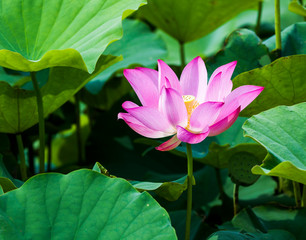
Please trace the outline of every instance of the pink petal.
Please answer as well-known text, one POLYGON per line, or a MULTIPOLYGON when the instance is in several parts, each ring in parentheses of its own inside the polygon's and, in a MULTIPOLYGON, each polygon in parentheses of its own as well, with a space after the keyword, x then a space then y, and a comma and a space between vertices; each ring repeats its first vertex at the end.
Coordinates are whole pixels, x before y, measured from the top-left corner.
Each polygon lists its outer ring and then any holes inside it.
POLYGON ((169 122, 174 128, 178 125, 186 126, 187 124, 187 118, 188 118, 186 106, 185 107, 184 101, 181 94, 180 94, 175 90, 171 88, 167 88, 163 87, 160 98, 159 107, 160 111, 166 116, 169 122))
POLYGON ((237 109, 227 116, 210 127, 209 128, 209 136, 215 136, 225 131, 230 127, 232 126, 232 125, 236 120, 237 119, 240 112, 240 107, 237 108, 237 109))
POLYGON ((263 91, 264 87, 249 85, 244 85, 233 90, 225 99, 225 103, 217 120, 220 120, 234 111, 239 105, 241 110, 241 111, 248 105, 263 91))
POLYGON ((209 129, 207 128, 202 131, 204 132, 198 133, 192 133, 187 130, 184 128, 180 126, 177 126, 177 135, 178 139, 182 141, 187 143, 194 144, 202 142, 208 135, 209 133, 209 129))
POLYGON ((167 141, 163 143, 154 149, 161 151, 168 151, 173 149, 177 147, 181 142, 182 141, 178 140, 177 135, 174 135, 172 138, 167 141))
POLYGON ((200 104, 193 112, 190 118, 190 129, 195 132, 200 131, 209 126, 212 125, 217 118, 224 103, 220 102, 205 102, 201 104, 200 104))
POLYGON ((241 111, 247 106, 263 91, 264 87, 251 85, 245 85, 237 88, 232 91, 229 96, 225 99, 225 103, 228 102, 235 100, 239 100, 238 101, 241 107, 241 111))
POLYGON ((157 86, 157 71, 153 70, 156 73, 154 74, 150 68, 150 70, 145 68, 138 68, 134 69, 126 69, 123 71, 124 75, 129 82, 132 87, 137 95, 143 106, 153 107, 157 108, 158 104, 159 94, 157 86), (153 76, 156 75, 155 77, 153 76))
POLYGON ((187 65, 184 69, 181 75, 180 80, 183 92, 183 95, 193 95, 197 100, 200 103, 204 102, 207 85, 207 71, 204 63, 201 57, 197 57, 194 59, 189 63, 187 65))
POLYGON ((139 107, 138 105, 130 101, 125 101, 122 105, 123 109, 127 111, 129 110, 127 109, 139 107))
POLYGON ((153 83, 156 87, 158 90, 158 71, 157 71, 153 69, 141 67, 136 67, 135 69, 140 71, 144 74, 148 76, 152 81, 153 83))
POLYGON ((212 75, 208 84, 206 96, 205 101, 224 101, 224 98, 229 95, 232 89, 233 84, 231 80, 231 77, 237 63, 237 61, 236 61, 229 63, 218 68, 214 71, 212 75))
POLYGON ((172 69, 164 62, 162 60, 158 60, 158 74, 159 90, 161 91, 164 86, 166 86, 166 82, 169 88, 173 88, 174 89, 182 95, 182 91, 181 88, 180 83, 176 75, 172 69), (168 80, 165 79, 167 78, 168 80), (165 81, 169 81, 167 82, 165 81))
POLYGON ((150 138, 160 138, 165 137, 171 135, 163 132, 153 130, 147 127, 140 122, 129 114, 130 113, 119 113, 118 115, 118 119, 123 119, 128 125, 131 128, 136 132, 141 135, 150 138))
POLYGON ((151 129, 156 131, 160 131, 166 133, 170 133, 170 135, 174 134, 175 132, 175 128, 173 128, 164 115, 156 109, 155 108, 145 107, 136 107, 134 108, 125 108, 126 111, 137 120, 147 127, 151 129))

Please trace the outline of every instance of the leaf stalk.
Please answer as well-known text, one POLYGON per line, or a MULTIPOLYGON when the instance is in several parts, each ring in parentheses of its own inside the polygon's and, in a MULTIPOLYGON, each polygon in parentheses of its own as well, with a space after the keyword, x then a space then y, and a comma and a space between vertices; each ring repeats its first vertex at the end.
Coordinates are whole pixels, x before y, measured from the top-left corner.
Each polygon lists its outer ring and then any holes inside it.
POLYGON ((39 150, 39 158, 40 166, 39 168, 41 173, 45 172, 45 130, 44 113, 42 97, 36 77, 36 73, 34 72, 32 72, 30 73, 34 89, 35 93, 36 93, 37 105, 38 110, 39 128, 39 143, 40 141, 39 150))
POLYGON ((185 240, 189 240, 190 238, 190 230, 191 222, 192 204, 192 186, 194 181, 193 172, 193 163, 192 150, 191 145, 187 143, 186 145, 187 151, 187 165, 188 173, 187 180, 188 178, 187 193, 187 208, 186 219, 186 223, 185 240))

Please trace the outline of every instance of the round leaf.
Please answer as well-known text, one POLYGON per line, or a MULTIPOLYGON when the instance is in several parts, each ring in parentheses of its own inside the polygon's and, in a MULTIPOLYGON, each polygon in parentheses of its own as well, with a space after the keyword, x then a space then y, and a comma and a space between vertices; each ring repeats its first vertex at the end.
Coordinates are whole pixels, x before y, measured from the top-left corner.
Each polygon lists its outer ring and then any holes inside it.
POLYGON ((233 81, 233 89, 243 85, 251 85, 264 86, 265 88, 261 93, 247 108, 242 111, 240 115, 249 117, 271 108, 281 105, 292 105, 306 101, 305 86, 305 80, 306 70, 305 66, 306 62, 306 55, 293 55, 295 56, 284 57, 279 59, 264 67, 240 74, 233 81))
POLYGON ((21 188, 12 191, 0 196, 0 238, 9 239, 102 239, 176 239, 175 232, 171 226, 168 214, 147 192, 139 193, 125 180, 117 178, 110 178, 96 172, 88 170, 78 170, 67 175, 55 174, 48 174, 38 175, 32 178, 24 184, 21 188))
MULTIPOLYGON (((91 79, 110 65, 118 61, 118 57, 106 56, 101 56, 97 64, 95 72, 91 74, 78 69, 66 67, 55 67, 50 70, 47 83, 41 87, 41 91, 43 100, 45 117, 46 116, 54 111, 67 101, 91 79)), ((36 124, 38 121, 37 105, 35 92, 14 87, 6 82, 0 81, 0 132, 11 133, 18 133, 22 132, 36 124)))
POLYGON ((272 157, 266 158, 261 166, 256 166, 251 170, 255 174, 277 176, 287 178, 301 183, 306 184, 306 130, 304 126, 306 126, 306 103, 301 103, 290 107, 284 106, 280 106, 261 113, 250 118, 246 122, 243 126, 245 132, 245 136, 251 137, 265 147, 272 157))
POLYGON ((158 28, 160 28, 181 42, 188 42, 203 37, 217 28, 244 10, 256 7, 257 3, 256 1, 248 1, 238 0, 234 1, 228 0, 219 1, 199 0, 194 0, 191 2, 188 0, 150 0, 148 4, 140 9, 142 16, 158 28))
POLYGON ((145 0, 90 0, 74 1, 73 3, 69 0, 54 0, 50 1, 38 0, 1 0, 0 24, 0 65, 9 68, 26 72, 37 71, 56 66, 66 66, 78 68, 89 72, 90 73, 94 71, 97 60, 109 43, 119 39, 122 35, 121 22, 123 16, 127 10, 136 10, 140 5, 145 3, 145 0))

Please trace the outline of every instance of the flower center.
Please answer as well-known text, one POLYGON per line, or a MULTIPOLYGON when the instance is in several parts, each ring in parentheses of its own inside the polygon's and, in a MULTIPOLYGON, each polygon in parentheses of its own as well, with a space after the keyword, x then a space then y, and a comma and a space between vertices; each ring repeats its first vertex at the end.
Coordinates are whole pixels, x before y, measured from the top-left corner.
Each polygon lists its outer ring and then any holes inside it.
POLYGON ((190 119, 191 115, 194 110, 199 104, 196 100, 194 96, 192 95, 183 95, 183 99, 187 110, 188 118, 188 123, 187 128, 191 127, 190 126, 190 119))

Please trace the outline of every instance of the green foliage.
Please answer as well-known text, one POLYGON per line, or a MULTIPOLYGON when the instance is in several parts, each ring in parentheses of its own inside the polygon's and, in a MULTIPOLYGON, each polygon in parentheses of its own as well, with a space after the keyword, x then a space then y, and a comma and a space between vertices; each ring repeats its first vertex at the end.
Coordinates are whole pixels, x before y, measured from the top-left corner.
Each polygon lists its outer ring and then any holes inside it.
POLYGON ((300 15, 306 17, 306 10, 305 6, 303 6, 298 0, 295 0, 291 1, 288 8, 290 11, 300 15))
MULTIPOLYGON (((105 83, 114 73, 119 72, 122 76, 122 70, 132 65, 139 65, 147 67, 152 67, 156 66, 157 59, 162 58, 166 56, 166 50, 164 42, 156 34, 152 32, 147 25, 137 20, 125 19, 122 24, 123 30, 123 37, 119 40, 109 45, 103 54, 118 56, 122 55, 123 60, 109 67, 89 82, 85 87, 91 94, 96 95, 106 95, 100 92, 105 83)), ((111 100, 107 99, 104 104, 105 104, 111 100)), ((96 103, 88 102, 91 105, 96 103)), ((86 101, 86 97, 83 99, 86 101)))
MULTIPOLYGON (((305 234, 305 230, 304 225, 306 214, 305 209, 295 210, 289 210, 275 207, 271 206, 260 206, 252 209, 253 215, 250 214, 250 210, 246 211, 246 210, 241 211, 231 222, 234 227, 242 231, 245 231, 255 233, 263 229, 259 229, 258 223, 260 223, 261 228, 263 227, 268 230, 268 234, 272 231, 283 230, 286 237, 288 237, 283 239, 304 239, 305 234)), ((283 238, 271 238, 274 239, 281 239, 283 238)), ((276 236, 281 237, 279 234, 276 236)))
POLYGON ((57 173, 39 175, 32 178, 19 189, 0 196, 0 217, 1 228, 0 237, 4 239, 49 239, 53 238, 64 239, 69 239, 73 238, 78 239, 104 239, 105 236, 110 239, 137 239, 140 235, 142 239, 176 239, 175 232, 171 226, 167 212, 159 206, 153 198, 146 192, 140 194, 125 180, 117 178, 110 178, 89 170, 78 170, 67 175, 55 174, 57 173))
MULTIPOLYGON (((239 189, 239 199, 240 203, 242 206, 257 205, 263 204, 271 202, 281 202, 281 200, 274 196, 273 197, 277 183, 270 177, 266 176, 261 176, 255 183, 249 186, 240 186, 239 189)), ((233 194, 233 189, 234 185, 230 178, 226 178, 224 185, 225 192, 228 197, 232 198, 233 194)))
POLYGON ((0 184, 3 188, 4 192, 6 192, 6 190, 11 190, 17 187, 20 187, 23 183, 23 182, 17 179, 14 179, 8 171, 5 166, 3 161, 3 157, 0 153, 0 178, 3 180, 0 180, 0 184), (1 185, 3 184, 2 183, 6 185, 5 187, 1 185))
POLYGON ((183 43, 195 40, 206 35, 220 26, 227 21, 234 17, 239 13, 245 10, 256 6, 257 1, 240 1, 242 0, 235 1, 225 0, 221 1, 195 0, 191 2, 187 0, 149 0, 147 5, 140 9, 141 15, 143 17, 157 27, 161 29, 178 40, 178 41, 183 43))
POLYGON ((59 0, 48 1, 40 0, 3 0, 0 13, 0 80, 0 133, 0 155, 0 239, 178 239, 184 239, 187 199, 186 182, 186 147, 184 143, 168 153, 153 149, 170 138, 158 139, 141 138, 124 123, 116 120, 125 100, 139 102, 122 73, 125 68, 145 67, 157 69, 157 59, 163 59, 179 77, 182 69, 180 46, 184 48, 185 64, 197 56, 204 58, 209 77, 218 66, 237 60, 237 65, 232 77, 234 88, 244 85, 264 86, 264 90, 227 131, 192 146, 194 177, 196 184, 193 188, 191 240, 210 239, 265 239, 280 240, 305 238, 305 208, 297 209, 292 179, 301 187, 302 207, 306 205, 306 185, 305 112, 305 44, 306 30, 303 18, 287 9, 304 14, 300 5, 296 8, 296 1, 285 0, 280 2, 282 38, 282 57, 275 61, 274 0, 263 0, 260 25, 257 21, 259 1, 225 0, 152 0, 128 19, 124 19, 147 1, 143 0, 83 0, 79 1, 59 0), (23 71, 35 71, 44 101, 47 145, 44 151, 54 173, 37 175, 37 156, 41 146, 37 140, 37 107, 30 74, 23 71), (22 132, 29 181, 20 182, 20 158, 14 134, 22 132), (240 184, 238 202, 240 211, 233 219, 233 185, 240 184), (85 167, 93 170, 71 171, 85 167), (82 159, 77 155, 82 149, 82 159), (76 105, 75 98, 82 102, 76 105))
MULTIPOLYGON (((77 141, 76 126, 74 123, 70 128, 63 131, 58 132, 53 138, 51 142, 51 159, 52 165, 56 168, 69 165, 73 165, 77 163, 78 155, 78 151, 76 151, 77 141)), ((87 115, 82 114, 80 117, 81 147, 84 152, 85 150, 85 144, 87 139, 90 132, 89 120, 87 115)), ((47 158, 49 150, 46 150, 46 158, 47 158)))
MULTIPOLYGON (((135 188, 139 191, 141 192, 146 191, 154 191, 157 195, 162 197, 169 201, 176 201, 187 188, 187 177, 185 176, 175 181, 169 182, 156 182, 134 181, 129 181, 133 186, 135 188)), ((106 168, 102 166, 102 165, 98 162, 94 164, 93 170, 110 177, 116 177, 110 174, 106 168)))
POLYGON ((306 118, 305 112, 306 107, 306 103, 301 103, 290 107, 284 106, 277 107, 254 116, 247 120, 243 127, 246 136, 251 137, 265 147, 270 154, 270 156, 266 158, 261 166, 256 166, 251 170, 255 174, 257 174, 284 177, 301 183, 306 184, 306 146, 305 148, 306 134, 305 126, 306 118))
POLYGON ((38 0, 19 0, 13 1, 7 0, 3 0, 2 3, 0 19, 1 23, 0 30, 1 34, 0 43, 0 65, 12 69, 26 72, 37 71, 47 68, 58 66, 74 67, 91 73, 94 71, 97 60, 108 44, 120 38, 122 34, 121 23, 122 17, 126 16, 128 10, 136 10, 142 4, 147 2, 144 0, 114 0, 110 1, 102 0, 97 0, 91 1, 85 0, 73 3, 73 7, 71 7, 71 1, 67 0, 46 1, 38 0))
POLYGON ((262 44, 261 40, 253 31, 246 29, 240 29, 235 31, 229 35, 225 42, 226 44, 224 48, 216 54, 213 58, 209 59, 206 63, 208 71, 211 75, 214 70, 220 66, 233 61, 237 60, 237 65, 233 74, 233 78, 239 74, 256 68, 261 67, 265 64, 271 63, 268 54, 268 50, 266 46, 262 44), (264 64, 261 63, 264 62, 264 64))
POLYGON ((175 181, 159 183, 157 182, 146 182, 132 181, 131 184, 137 189, 141 191, 153 191, 159 196, 164 198, 169 201, 176 201, 182 194, 187 188, 187 177, 185 176, 175 181))
MULTIPOLYGON (((281 32, 282 50, 282 56, 288 56, 298 54, 306 54, 306 46, 305 42, 306 34, 306 24, 305 22, 301 22, 292 25, 288 27, 281 32)), ((271 51, 275 49, 275 36, 273 36, 268 39, 264 41, 264 43, 269 49, 271 51)))
MULTIPOLYGON (((48 75, 48 80, 41 88, 45 116, 46 116, 54 111, 66 102, 90 80, 106 68, 119 60, 118 57, 106 56, 102 56, 99 60, 95 71, 91 74, 88 73, 81 70, 69 67, 55 67, 51 69, 48 75)), ((20 88, 13 87, 4 81, 0 81, 0 132, 11 133, 18 133, 22 132, 36 124, 38 121, 38 114, 37 109, 36 96, 34 92, 20 88)))
POLYGON ((306 72, 305 66, 306 62, 306 55, 295 55, 278 59, 270 64, 258 69, 246 72, 239 75, 233 80, 233 89, 243 85, 251 85, 264 86, 265 88, 261 94, 244 110, 242 111, 240 115, 249 117, 271 108, 281 105, 292 105, 306 101, 305 88, 305 83, 304 79, 306 72))
POLYGON ((10 179, 4 177, 0 177, 0 187, 2 188, 3 192, 4 193, 5 193, 12 190, 17 189, 17 188, 10 179))
POLYGON ((251 170, 253 166, 258 165, 256 164, 261 164, 266 154, 266 152, 258 145, 247 144, 245 145, 239 145, 232 149, 232 151, 227 153, 229 165, 228 167, 229 169, 229 174, 233 182, 240 185, 247 186, 253 184, 259 177, 259 176, 252 174, 251 170))

